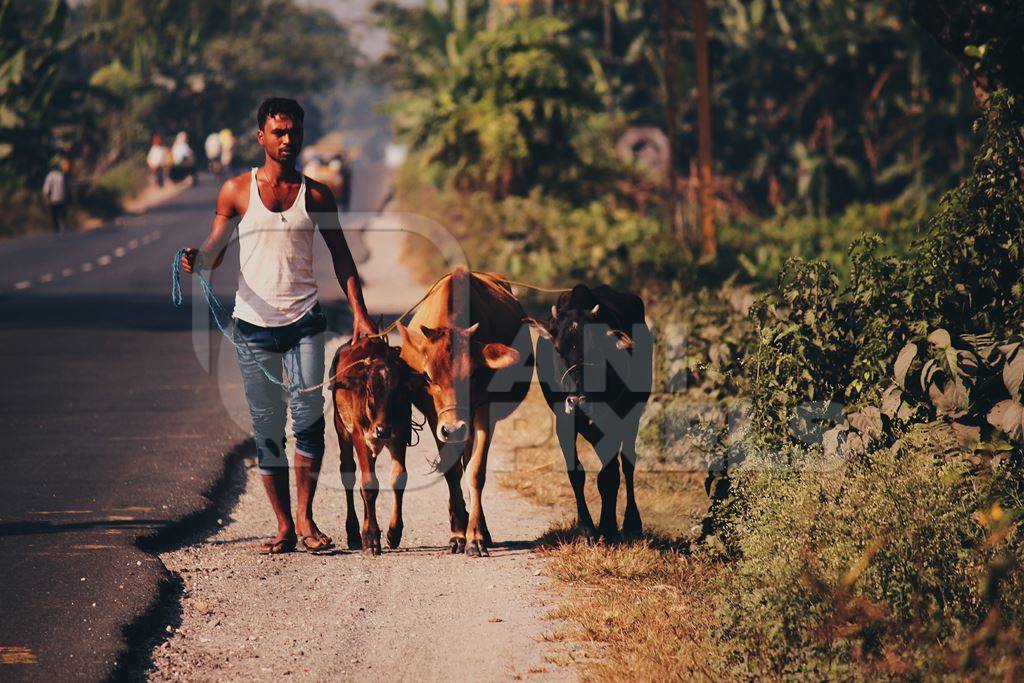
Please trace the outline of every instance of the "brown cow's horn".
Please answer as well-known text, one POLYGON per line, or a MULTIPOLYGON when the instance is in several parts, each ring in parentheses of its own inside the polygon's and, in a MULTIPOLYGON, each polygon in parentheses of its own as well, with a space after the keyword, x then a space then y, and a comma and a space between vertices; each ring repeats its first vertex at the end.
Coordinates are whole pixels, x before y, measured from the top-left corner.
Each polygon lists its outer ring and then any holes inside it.
POLYGON ((478 322, 469 327, 465 329, 466 336, 472 336, 476 332, 479 327, 480 323, 478 322))
POLYGON ((554 303, 551 307, 551 315, 552 319, 557 318, 557 307, 554 303))
POLYGON ((600 304, 596 304, 588 313, 592 316, 597 316, 598 312, 599 312, 600 304))

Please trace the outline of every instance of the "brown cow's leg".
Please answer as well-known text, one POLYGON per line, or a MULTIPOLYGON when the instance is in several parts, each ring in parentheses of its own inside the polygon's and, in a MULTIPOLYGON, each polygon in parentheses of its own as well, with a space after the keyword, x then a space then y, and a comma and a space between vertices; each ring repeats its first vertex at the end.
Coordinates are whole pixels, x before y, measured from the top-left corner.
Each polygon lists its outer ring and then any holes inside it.
POLYGON ((483 529, 481 523, 483 519, 482 495, 486 479, 487 458, 493 427, 491 423, 489 406, 484 406, 479 408, 474 415, 473 424, 474 433, 472 441, 472 452, 467 469, 467 473, 471 494, 468 525, 466 532, 466 556, 488 556, 488 552, 483 529))
POLYGON ((340 473, 346 499, 346 519, 345 524, 348 548, 354 550, 360 549, 362 545, 359 523, 354 504, 354 494, 356 467, 353 455, 353 446, 349 436, 340 422, 336 417, 335 425, 339 440, 340 458, 340 473))
POLYGON ((387 539, 389 546, 393 549, 399 547, 404 527, 402 511, 404 493, 408 476, 406 468, 406 445, 404 441, 405 437, 401 436, 391 449, 393 463, 391 477, 391 485, 394 492, 395 502, 394 509, 389 524, 387 539))
POLYGON ((363 442, 357 440, 354 444, 360 477, 360 491, 364 504, 364 519, 362 529, 362 547, 364 554, 381 555, 380 530, 376 516, 376 501, 379 490, 379 483, 375 470, 376 459, 363 442))
POLYGON ((598 535, 586 502, 584 487, 586 479, 586 471, 578 457, 577 444, 576 416, 572 415, 567 417, 559 416, 556 423, 556 431, 565 462, 567 474, 575 499, 577 510, 577 527, 580 534, 588 541, 595 541, 598 535))
MULTIPOLYGON (((467 512, 461 488, 462 468, 462 459, 458 457, 448 469, 443 472, 449 491, 449 513, 451 530, 452 534, 449 541, 450 549, 452 554, 465 552, 466 540, 467 512)), ((437 416, 431 398, 427 394, 417 393, 412 396, 413 405, 423 414, 438 450, 440 464, 441 452, 444 445, 437 437, 437 416)))

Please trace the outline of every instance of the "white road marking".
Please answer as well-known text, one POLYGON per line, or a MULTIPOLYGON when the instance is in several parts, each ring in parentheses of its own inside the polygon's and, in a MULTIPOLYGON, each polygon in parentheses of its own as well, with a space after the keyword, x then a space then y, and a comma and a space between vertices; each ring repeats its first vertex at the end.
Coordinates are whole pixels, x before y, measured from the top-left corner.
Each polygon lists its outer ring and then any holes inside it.
POLYGON ((20 290, 28 288, 32 285, 31 281, 20 281, 14 284, 15 289, 20 290))
POLYGON ((48 283, 53 281, 54 277, 53 273, 46 273, 39 277, 39 283, 48 283))
POLYGON ((61 272, 61 276, 65 278, 70 277, 72 276, 73 272, 74 271, 70 268, 64 268, 61 272))
POLYGON ((124 247, 117 247, 113 253, 115 257, 120 258, 125 256, 127 252, 124 247))
POLYGON ((96 264, 100 266, 106 266, 108 265, 113 261, 109 255, 102 255, 96 259, 96 264))
POLYGON ((135 250, 139 245, 139 240, 135 239, 131 239, 127 244, 128 249, 131 250, 135 250))
POLYGON ((151 237, 147 234, 141 238, 141 243, 144 245, 148 245, 151 241, 151 237))
POLYGON ((81 270, 84 272, 89 272, 93 269, 94 265, 90 262, 86 262, 82 264, 81 265, 81 270))
POLYGON ((154 240, 158 239, 162 236, 160 235, 162 234, 160 230, 155 230, 152 232, 153 238, 154 240))

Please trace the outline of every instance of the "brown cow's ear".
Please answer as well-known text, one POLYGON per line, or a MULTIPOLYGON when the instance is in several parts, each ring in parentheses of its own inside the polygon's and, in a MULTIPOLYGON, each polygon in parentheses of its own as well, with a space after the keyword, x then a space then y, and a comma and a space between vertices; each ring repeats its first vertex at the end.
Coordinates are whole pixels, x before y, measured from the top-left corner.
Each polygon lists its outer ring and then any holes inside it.
POLYGON ((402 338, 402 355, 409 362, 415 363, 422 360, 422 353, 417 342, 405 325, 398 323, 397 327, 402 338))
POLYGON ((421 325, 420 330, 424 337, 432 342, 436 342, 442 339, 444 335, 444 331, 421 325))
POLYGON ((482 353, 483 360, 486 366, 495 370, 507 368, 517 363, 520 358, 520 353, 515 349, 502 343, 488 343, 483 346, 482 353))

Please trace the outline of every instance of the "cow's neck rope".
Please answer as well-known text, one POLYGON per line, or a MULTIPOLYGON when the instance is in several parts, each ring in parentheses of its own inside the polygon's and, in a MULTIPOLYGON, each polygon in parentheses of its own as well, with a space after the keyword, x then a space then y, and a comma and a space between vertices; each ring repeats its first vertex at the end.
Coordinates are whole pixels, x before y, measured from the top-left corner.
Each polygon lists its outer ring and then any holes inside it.
MULTIPOLYGON (((206 302, 211 311, 215 323, 221 333, 238 351, 246 353, 256 364, 270 382, 291 392, 303 394, 321 390, 331 384, 335 378, 330 378, 316 385, 301 388, 296 384, 288 384, 274 377, 269 371, 256 357, 254 352, 245 339, 241 336, 241 345, 236 339, 233 326, 230 334, 220 318, 220 313, 227 313, 226 309, 214 293, 210 281, 197 269, 194 273, 202 288, 206 302)), ((407 316, 411 314, 434 292, 447 275, 437 279, 420 299, 387 326, 378 332, 366 335, 371 338, 383 338, 392 332, 407 316)), ((180 279, 181 260, 187 249, 180 249, 175 255, 172 264, 172 301, 177 308, 183 305, 183 298, 180 279)), ((511 280, 505 280, 509 285, 522 287, 544 293, 562 293, 572 291, 568 289, 551 289, 511 280)), ((477 275, 488 275, 479 271, 468 271, 477 275)))

